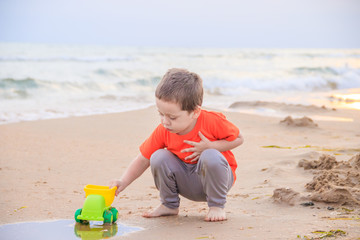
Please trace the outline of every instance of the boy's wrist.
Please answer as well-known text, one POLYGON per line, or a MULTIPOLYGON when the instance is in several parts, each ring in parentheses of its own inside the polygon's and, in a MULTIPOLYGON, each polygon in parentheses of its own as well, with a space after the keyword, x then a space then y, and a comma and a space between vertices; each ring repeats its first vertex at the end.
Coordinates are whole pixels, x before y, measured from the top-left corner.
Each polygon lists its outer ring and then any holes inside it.
POLYGON ((216 149, 216 141, 209 141, 207 144, 207 149, 216 149))
POLYGON ((121 187, 126 187, 128 184, 126 180, 122 178, 120 179, 119 180, 119 185, 123 186, 121 187))

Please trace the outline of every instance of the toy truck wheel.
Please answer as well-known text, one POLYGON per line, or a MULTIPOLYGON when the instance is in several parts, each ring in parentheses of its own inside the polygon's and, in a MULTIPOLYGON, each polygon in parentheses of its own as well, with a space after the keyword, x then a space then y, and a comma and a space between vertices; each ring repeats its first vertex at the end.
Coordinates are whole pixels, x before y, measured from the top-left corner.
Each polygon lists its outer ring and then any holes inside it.
POLYGON ((75 217, 75 221, 79 223, 81 223, 81 220, 79 219, 78 218, 79 215, 81 215, 82 209, 77 209, 74 216, 75 217))
POLYGON ((74 218, 75 216, 75 221, 79 223, 86 224, 90 223, 89 222, 85 220, 82 220, 78 219, 78 216, 81 215, 82 211, 82 209, 77 209, 79 210, 76 210, 75 214, 74 218))
POLYGON ((112 212, 113 218, 113 222, 112 220, 113 223, 117 221, 118 217, 118 210, 116 208, 112 207, 111 206, 110 211, 112 212))
POLYGON ((104 223, 108 223, 111 224, 113 220, 113 215, 111 211, 110 210, 106 210, 106 212, 105 210, 103 214, 104 222, 104 223))

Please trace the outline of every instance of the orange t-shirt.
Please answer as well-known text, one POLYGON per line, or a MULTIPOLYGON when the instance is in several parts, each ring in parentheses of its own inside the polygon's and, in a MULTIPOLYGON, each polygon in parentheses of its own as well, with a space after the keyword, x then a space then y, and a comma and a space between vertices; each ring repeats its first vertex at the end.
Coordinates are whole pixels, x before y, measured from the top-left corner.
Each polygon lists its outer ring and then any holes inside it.
MULTIPOLYGON (((191 162, 191 159, 185 160, 186 157, 192 154, 191 152, 182 153, 181 150, 192 147, 194 147, 183 142, 186 140, 197 142, 201 141, 199 134, 198 136, 199 131, 208 139, 211 141, 221 140, 234 141, 239 135, 239 130, 235 125, 228 121, 222 113, 204 110, 202 109, 195 126, 190 132, 184 135, 179 135, 175 133, 172 133, 167 130, 160 124, 153 132, 148 139, 143 142, 140 147, 140 152, 145 158, 150 159, 151 156, 156 150, 165 148, 174 154, 180 159, 186 163, 191 164, 195 164, 198 162, 191 162)), ((237 163, 233 154, 230 150, 222 152, 222 154, 227 160, 233 172, 234 179, 236 179, 235 171, 237 167, 237 163)))

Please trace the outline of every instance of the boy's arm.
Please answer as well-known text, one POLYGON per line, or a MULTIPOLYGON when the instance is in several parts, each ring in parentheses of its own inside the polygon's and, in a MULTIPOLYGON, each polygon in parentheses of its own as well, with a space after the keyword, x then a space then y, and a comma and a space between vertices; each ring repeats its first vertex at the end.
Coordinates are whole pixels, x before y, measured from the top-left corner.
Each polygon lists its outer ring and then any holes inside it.
POLYGON ((239 132, 239 135, 235 140, 231 141, 223 140, 211 141, 206 138, 200 131, 199 133, 199 137, 200 135, 201 140, 200 142, 196 142, 185 140, 184 142, 188 144, 194 146, 191 148, 184 149, 180 152, 192 152, 194 153, 185 158, 186 159, 193 159, 190 161, 197 161, 200 156, 201 152, 207 149, 215 149, 221 152, 227 151, 235 148, 241 145, 244 141, 243 137, 239 132))
MULTIPOLYGON (((221 152, 227 151, 235 148, 239 146, 243 143, 244 140, 242 135, 240 133, 239 135, 236 139, 232 141, 222 140, 212 141, 212 142, 208 140, 207 148, 215 149, 221 152)), ((203 139, 202 141, 204 141, 203 139)))
POLYGON ((115 186, 117 187, 116 193, 115 194, 116 196, 122 191, 136 179, 141 176, 146 169, 150 166, 150 161, 141 154, 139 154, 130 164, 125 172, 121 178, 112 180, 109 185, 110 187, 111 188, 115 186))

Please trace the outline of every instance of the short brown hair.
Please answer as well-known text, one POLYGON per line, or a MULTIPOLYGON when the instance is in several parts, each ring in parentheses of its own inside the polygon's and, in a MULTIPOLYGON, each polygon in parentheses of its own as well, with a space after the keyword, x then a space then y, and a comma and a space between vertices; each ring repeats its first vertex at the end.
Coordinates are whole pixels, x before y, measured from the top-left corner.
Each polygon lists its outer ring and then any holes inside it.
POLYGON ((180 104, 182 110, 190 112, 196 109, 197 106, 201 106, 203 99, 203 91, 202 80, 198 74, 189 71, 185 69, 172 68, 168 70, 156 88, 155 95, 158 99, 171 102, 175 102, 180 104))

